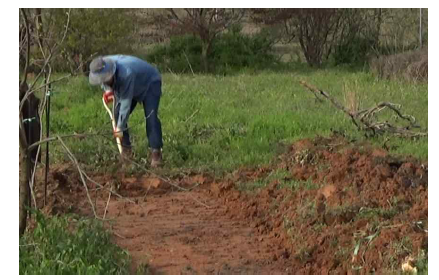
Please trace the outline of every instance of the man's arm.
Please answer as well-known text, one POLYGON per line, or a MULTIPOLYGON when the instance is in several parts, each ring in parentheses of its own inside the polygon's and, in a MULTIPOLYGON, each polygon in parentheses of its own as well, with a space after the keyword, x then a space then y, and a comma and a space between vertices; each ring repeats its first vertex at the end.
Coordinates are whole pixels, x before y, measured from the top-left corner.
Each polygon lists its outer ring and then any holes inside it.
POLYGON ((124 127, 125 129, 129 118, 131 105, 133 96, 134 96, 133 87, 134 83, 132 78, 131 77, 124 83, 124 87, 120 89, 119 96, 120 94, 120 101, 119 117, 117 121, 117 127, 116 131, 123 131, 124 127))

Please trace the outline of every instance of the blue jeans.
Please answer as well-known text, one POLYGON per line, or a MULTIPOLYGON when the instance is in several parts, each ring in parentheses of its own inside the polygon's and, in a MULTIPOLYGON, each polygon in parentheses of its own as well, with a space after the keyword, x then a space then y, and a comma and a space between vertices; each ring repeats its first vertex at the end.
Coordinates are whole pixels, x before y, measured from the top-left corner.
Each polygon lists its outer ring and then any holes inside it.
MULTIPOLYGON (((149 143, 149 147, 153 149, 160 149, 163 147, 162 134, 161 123, 158 117, 158 112, 159 104, 161 96, 161 81, 157 81, 152 83, 149 88, 146 96, 146 100, 142 102, 143 104, 144 112, 146 120, 146 132, 148 139, 149 143)), ((131 147, 130 136, 127 127, 125 127, 123 132, 122 145, 124 147, 131 147)), ((117 122, 119 116, 120 104, 118 104, 115 109, 115 118, 117 122)), ((138 102, 136 100, 132 100, 130 111, 130 115, 135 108, 138 102)))

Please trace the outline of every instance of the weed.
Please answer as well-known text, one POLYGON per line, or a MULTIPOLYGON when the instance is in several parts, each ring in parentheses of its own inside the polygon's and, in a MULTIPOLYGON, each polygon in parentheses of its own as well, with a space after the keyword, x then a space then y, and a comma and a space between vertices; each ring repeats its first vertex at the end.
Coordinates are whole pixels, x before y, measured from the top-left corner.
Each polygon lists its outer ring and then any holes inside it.
POLYGON ((343 89, 344 93, 344 97, 345 107, 351 112, 357 112, 360 108, 361 101, 358 92, 358 85, 356 81, 354 81, 354 86, 350 85, 349 83, 345 83, 343 89))
POLYGON ((296 252, 295 258, 303 263, 305 263, 311 260, 312 259, 312 255, 314 250, 314 248, 302 247, 296 252))
POLYGON ((240 183, 238 187, 239 190, 242 191, 252 192, 260 188, 262 188, 275 181, 279 182, 278 183, 277 188, 279 189, 284 188, 289 186, 289 179, 290 173, 289 173, 285 170, 281 169, 277 169, 270 172, 266 177, 255 179, 257 180, 246 182, 240 183))
POLYGON ((351 253, 347 247, 340 246, 338 250, 337 250, 335 254, 335 258, 341 262, 344 262, 350 258, 350 255, 351 253))
POLYGON ((315 216, 316 210, 316 201, 311 199, 307 199, 309 200, 304 201, 303 205, 298 205, 297 213, 298 213, 302 220, 307 220, 315 216))
POLYGON ((409 237, 405 236, 400 241, 392 243, 392 247, 397 257, 409 255, 412 251, 412 243, 409 237))
POLYGON ((312 227, 313 230, 318 233, 321 232, 323 232, 327 226, 326 224, 322 223, 315 223, 312 227))
POLYGON ((339 242, 338 238, 339 237, 335 236, 331 239, 330 244, 330 246, 334 248, 336 248, 338 246, 339 242))
POLYGON ((419 275, 428 275, 428 254, 426 251, 422 250, 419 253, 415 264, 419 275))
POLYGON ((304 182, 304 189, 309 190, 319 189, 320 187, 321 186, 315 183, 310 179, 309 179, 304 182))
POLYGON ((139 275, 150 275, 151 273, 149 265, 146 263, 142 263, 138 265, 136 270, 136 274, 139 275))

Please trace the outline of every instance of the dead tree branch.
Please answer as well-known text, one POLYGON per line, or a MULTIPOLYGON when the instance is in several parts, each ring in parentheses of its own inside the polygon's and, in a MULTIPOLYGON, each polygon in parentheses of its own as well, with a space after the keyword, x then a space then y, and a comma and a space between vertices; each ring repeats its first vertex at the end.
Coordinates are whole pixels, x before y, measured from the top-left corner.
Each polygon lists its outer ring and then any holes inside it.
POLYGON ((349 116, 355 125, 360 131, 364 131, 372 135, 380 135, 385 133, 389 133, 399 137, 413 138, 418 137, 424 137, 428 136, 428 132, 414 131, 412 129, 419 129, 420 125, 416 121, 415 117, 411 115, 406 115, 401 112, 401 105, 388 102, 381 102, 372 108, 356 111, 352 111, 348 109, 327 93, 301 80, 300 84, 310 90, 316 97, 320 95, 329 100, 334 107, 342 111, 349 116), (409 122, 409 124, 405 126, 398 126, 391 123, 387 120, 383 121, 377 121, 377 114, 384 111, 386 108, 396 113, 395 117, 409 122))

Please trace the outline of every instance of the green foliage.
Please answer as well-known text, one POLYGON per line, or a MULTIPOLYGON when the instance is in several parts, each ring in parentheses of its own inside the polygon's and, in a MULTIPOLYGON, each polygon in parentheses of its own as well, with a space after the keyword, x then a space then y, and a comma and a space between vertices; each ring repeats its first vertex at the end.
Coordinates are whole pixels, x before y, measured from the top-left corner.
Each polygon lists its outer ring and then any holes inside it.
MULTIPOLYGON (((100 55, 122 53, 131 53, 131 44, 128 43, 134 30, 134 17, 129 9, 111 9, 107 8, 91 9, 82 9, 71 9, 70 24, 66 39, 62 47, 62 59, 58 59, 56 66, 56 71, 68 71, 72 69, 76 69, 78 66, 92 55, 96 53, 100 55)), ((65 14, 68 9, 50 9, 49 11, 53 16, 55 22, 58 28, 64 28, 66 19, 65 14)))
POLYGON ((183 36, 179 36, 171 37, 169 44, 155 46, 150 53, 146 57, 147 61, 157 64, 159 68, 163 71, 183 72, 190 73, 191 69, 195 72, 201 72, 202 66, 201 56, 202 46, 201 38, 190 35, 185 35, 183 36))
POLYGON ((104 274, 125 274, 129 273, 129 266, 130 262, 129 255, 111 242, 111 235, 105 230, 101 224, 95 220, 82 219, 78 219, 72 216, 55 217, 49 218, 45 217, 40 212, 36 212, 36 228, 32 231, 28 232, 20 239, 19 256, 19 271, 20 275, 53 274, 78 274, 82 275, 91 274, 95 275, 104 274))
POLYGON ((348 64, 352 66, 364 66, 368 61, 368 57, 371 53, 376 43, 375 41, 364 37, 357 36, 351 40, 345 41, 343 44, 336 46, 333 56, 334 61, 335 65, 348 64))
POLYGON ((264 32, 261 32, 251 36, 240 33, 241 31, 239 26, 233 27, 229 32, 219 36, 218 40, 214 43, 212 54, 210 59, 215 67, 215 72, 221 74, 227 73, 244 68, 261 69, 268 68, 275 63, 275 58, 272 52, 272 41, 268 34, 264 32))
MULTIPOLYGON (((239 27, 235 27, 228 32, 220 35, 214 40, 208 57, 211 67, 212 72, 219 74, 225 74, 232 73, 244 68, 260 69, 269 67, 274 64, 276 60, 272 52, 272 41, 266 32, 262 32, 252 36, 242 34, 239 27)), ((198 73, 203 72, 202 55, 202 43, 200 38, 192 35, 178 36, 172 37, 169 44, 156 46, 146 57, 147 60, 158 65, 162 71, 171 71, 177 73, 191 73, 191 71, 198 73)))

